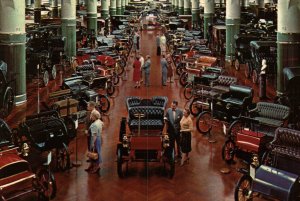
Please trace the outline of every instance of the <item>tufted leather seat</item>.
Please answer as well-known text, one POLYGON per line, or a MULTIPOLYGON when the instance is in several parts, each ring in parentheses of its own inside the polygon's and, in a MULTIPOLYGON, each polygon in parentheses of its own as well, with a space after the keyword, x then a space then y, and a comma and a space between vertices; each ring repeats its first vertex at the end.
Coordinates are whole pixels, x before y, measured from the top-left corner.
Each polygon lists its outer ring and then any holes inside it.
POLYGON ((197 60, 196 66, 215 66, 217 63, 217 57, 207 56, 200 56, 197 60))
POLYGON ((229 88, 229 91, 221 95, 221 98, 224 103, 232 105, 235 107, 245 108, 252 102, 253 96, 253 89, 249 87, 245 86, 232 84, 229 88))
POLYGON ((138 130, 139 120, 139 118, 134 115, 138 114, 142 114, 145 116, 140 118, 140 127, 141 131, 156 130, 162 131, 164 124, 163 120, 164 114, 164 109, 163 107, 149 106, 137 106, 135 107, 131 107, 128 109, 129 115, 129 121, 128 123, 131 131, 138 130))
POLYGON ((280 127, 278 128, 277 128, 275 132, 275 136, 269 147, 271 152, 279 158, 277 160, 278 164, 276 165, 282 166, 289 169, 290 171, 299 173, 300 171, 299 167, 300 163, 300 131, 287 128, 280 127), (281 164, 279 164, 283 161, 285 161, 281 164))
POLYGON ((92 64, 87 64, 83 65, 80 65, 76 67, 76 71, 78 72, 85 71, 93 71, 94 69, 94 65, 92 64))
POLYGON ((286 106, 278 104, 265 102, 258 102, 255 109, 249 111, 250 113, 254 118, 254 119, 258 120, 260 124, 263 124, 274 127, 278 127, 283 126, 285 120, 287 120, 289 116, 290 112, 290 108, 286 106))
POLYGON ((127 97, 126 102, 127 109, 130 110, 128 109, 135 106, 139 106, 141 102, 141 98, 140 97, 132 96, 131 97, 127 97))
POLYGON ((237 83, 237 79, 236 77, 220 75, 218 78, 211 83, 212 89, 217 89, 215 90, 227 92, 229 91, 229 87, 231 84, 235 84, 237 83))
POLYGON ((168 98, 167 97, 159 96, 156 96, 152 97, 152 102, 153 106, 156 106, 165 108, 168 101, 168 98))

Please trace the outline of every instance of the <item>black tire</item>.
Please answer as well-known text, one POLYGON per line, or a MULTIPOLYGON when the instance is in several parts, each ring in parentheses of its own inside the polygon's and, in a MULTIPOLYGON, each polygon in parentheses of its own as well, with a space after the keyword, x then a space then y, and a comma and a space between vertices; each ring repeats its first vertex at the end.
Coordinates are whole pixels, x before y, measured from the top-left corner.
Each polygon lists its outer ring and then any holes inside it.
POLYGON ((180 76, 179 81, 182 86, 186 86, 188 84, 187 80, 188 78, 188 74, 186 72, 182 72, 180 76))
POLYGON ((99 94, 98 97, 98 101, 97 106, 98 104, 99 110, 103 113, 107 113, 109 111, 110 107, 110 102, 107 96, 105 95, 99 94))
POLYGON ((239 180, 235 188, 234 193, 234 197, 235 201, 252 201, 252 195, 249 195, 250 192, 251 194, 252 186, 252 178, 248 175, 243 175, 239 180))
POLYGON ((235 59, 234 65, 237 72, 238 71, 240 70, 240 63, 238 59, 235 59))
POLYGON ((205 134, 209 132, 212 128, 212 122, 213 120, 211 112, 207 111, 205 111, 201 113, 200 114, 197 118, 196 123, 197 130, 201 133, 205 134))
POLYGON ((175 153, 173 148, 170 147, 169 146, 165 152, 164 166, 164 170, 168 178, 172 179, 175 173, 175 153))
POLYGON ((39 194, 39 196, 45 200, 55 199, 57 188, 55 179, 53 174, 47 169, 43 168, 37 173, 37 177, 40 189, 39 194))
POLYGON ((49 72, 46 70, 45 70, 42 75, 43 85, 46 87, 48 85, 49 81, 49 72))
POLYGON ((177 75, 179 75, 180 76, 183 72, 183 68, 179 63, 176 67, 176 71, 177 75))
POLYGON ((241 131, 241 130, 243 126, 243 125, 242 121, 238 120, 236 120, 229 126, 228 133, 228 137, 233 140, 235 140, 237 135, 237 132, 240 131, 241 131))
POLYGON ((112 96, 115 92, 115 88, 114 84, 110 81, 107 82, 106 92, 108 96, 112 96))
POLYGON ((75 121, 70 117, 66 116, 64 119, 64 122, 66 126, 68 134, 68 141, 70 141, 76 137, 77 133, 77 129, 75 123, 75 121))
POLYGON ((14 105, 14 95, 13 91, 11 87, 7 87, 4 95, 2 109, 1 108, 0 112, 1 110, 0 117, 7 117, 12 110, 14 105))
POLYGON ((125 176, 123 168, 123 164, 124 162, 122 157, 123 157, 122 149, 123 148, 119 147, 123 145, 122 144, 118 145, 117 152, 117 172, 119 177, 122 178, 125 176))
POLYGON ((252 76, 252 83, 257 84, 258 84, 259 78, 258 72, 257 69, 253 69, 252 76))
POLYGON ((233 140, 227 140, 222 147, 222 158, 226 163, 230 163, 234 160, 235 150, 235 144, 233 140))
POLYGON ((245 67, 244 73, 246 78, 250 78, 251 72, 251 67, 249 63, 247 63, 246 62, 245 67))
POLYGON ((56 65, 53 65, 50 72, 49 71, 50 75, 50 79, 52 80, 55 80, 57 75, 57 72, 56 65))
POLYGON ((119 83, 120 79, 118 75, 116 74, 118 73, 113 72, 113 74, 111 78, 114 85, 117 85, 119 83))
POLYGON ((184 88, 184 97, 188 100, 189 100, 193 97, 194 93, 193 90, 194 92, 193 85, 192 83, 188 83, 184 88))
POLYGON ((189 106, 190 111, 193 116, 198 116, 200 113, 202 107, 198 105, 200 104, 197 102, 201 99, 199 98, 194 98, 189 106))
POLYGON ((62 170, 60 171, 65 171, 69 169, 70 169, 71 166, 69 165, 71 164, 70 159, 70 155, 68 149, 68 148, 63 142, 63 147, 57 149, 56 155, 57 159, 56 157, 57 165, 57 169, 62 170))

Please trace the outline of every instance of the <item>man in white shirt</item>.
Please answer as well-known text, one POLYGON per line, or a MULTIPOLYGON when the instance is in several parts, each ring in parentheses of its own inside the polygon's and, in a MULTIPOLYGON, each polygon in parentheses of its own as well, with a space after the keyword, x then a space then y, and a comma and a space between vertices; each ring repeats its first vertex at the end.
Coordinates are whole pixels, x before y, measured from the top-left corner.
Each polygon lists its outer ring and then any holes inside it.
POLYGON ((141 64, 141 78, 140 82, 142 83, 143 82, 145 77, 143 69, 144 63, 144 58, 141 53, 140 56, 139 60, 141 64))

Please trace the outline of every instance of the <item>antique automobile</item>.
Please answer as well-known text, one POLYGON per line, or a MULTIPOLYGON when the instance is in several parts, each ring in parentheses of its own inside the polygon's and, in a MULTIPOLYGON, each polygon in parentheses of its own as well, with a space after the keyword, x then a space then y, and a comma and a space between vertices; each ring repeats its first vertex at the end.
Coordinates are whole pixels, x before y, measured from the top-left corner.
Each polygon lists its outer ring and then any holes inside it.
POLYGON ((300 128, 300 118, 299 114, 300 108, 300 90, 299 86, 300 82, 300 68, 298 67, 285 67, 283 71, 284 80, 283 93, 280 97, 276 97, 275 103, 276 102, 277 102, 281 104, 286 105, 291 108, 291 112, 289 120, 290 127, 295 128, 295 129, 300 128))
POLYGON ((273 140, 275 131, 278 127, 285 127, 288 125, 288 121, 290 113, 290 108, 284 105, 266 102, 258 102, 255 107, 255 108, 248 110, 249 117, 242 116, 234 121, 230 126, 228 132, 226 135, 227 138, 222 148, 222 157, 227 163, 231 163, 234 159, 235 155, 239 156, 246 160, 254 154, 258 156, 260 162, 266 149, 266 144, 273 140))
POLYGON ((251 51, 252 57, 250 63, 245 70, 245 74, 248 79, 252 74, 252 82, 257 84, 259 80, 259 76, 262 64, 262 60, 265 59, 267 63, 267 66, 266 73, 268 77, 273 76, 273 78, 276 74, 277 56, 277 45, 276 41, 251 41, 250 44, 251 51))
POLYGON ((7 65, 4 61, 0 60, 0 117, 6 117, 11 111, 13 107, 14 103, 14 93, 12 89, 8 80, 7 79, 7 65))
POLYGON ((79 101, 78 108, 79 106, 79 110, 86 110, 87 104, 89 101, 93 101, 98 104, 97 105, 97 106, 101 113, 107 113, 109 110, 110 106, 110 102, 107 96, 102 94, 99 94, 95 91, 90 88, 92 87, 89 82, 85 81, 82 76, 75 76, 77 77, 66 78, 63 83, 61 87, 61 89, 70 89, 70 96, 75 99, 79 101))
POLYGON ((202 90, 203 94, 202 96, 206 101, 202 102, 202 111, 198 116, 196 122, 196 126, 199 132, 204 134, 209 133, 212 128, 214 119, 223 121, 225 126, 229 123, 233 122, 236 118, 246 114, 248 107, 252 102, 253 96, 253 89, 249 87, 235 84, 231 84, 226 92, 222 90, 210 88, 206 87, 206 91, 202 90))
POLYGON ((300 201, 300 183, 299 179, 300 173, 299 169, 300 161, 300 143, 300 135, 299 131, 286 128, 279 127, 275 132, 274 140, 270 144, 269 149, 265 155, 266 155, 263 160, 263 164, 260 165, 257 158, 254 158, 249 170, 242 168, 239 171, 244 174, 239 180, 235 188, 234 197, 235 201, 250 200, 261 195, 264 197, 284 201, 300 201))
POLYGON ((70 156, 68 148, 69 143, 72 139, 76 137, 76 128, 77 130, 76 122, 71 119, 64 118, 60 117, 57 111, 45 111, 35 115, 27 116, 25 121, 19 124, 18 128, 13 131, 14 137, 20 147, 24 146, 25 142, 31 149, 42 154, 45 152, 49 152, 53 151, 53 155, 56 169, 64 171, 70 168, 70 156))
POLYGON ((129 162, 163 162, 165 174, 170 178, 172 178, 175 172, 174 150, 170 146, 168 135, 163 133, 164 123, 164 113, 168 97, 158 96, 151 99, 143 99, 139 97, 128 97, 126 101, 128 113, 128 118, 123 117, 121 121, 119 137, 119 142, 117 146, 117 169, 119 177, 123 177, 127 175, 129 162), (126 133, 126 124, 127 124, 131 133, 126 133))
POLYGON ((236 70, 239 70, 241 64, 245 64, 248 65, 252 57, 251 54, 250 50, 249 52, 250 46, 250 42, 253 41, 257 41, 259 38, 259 36, 242 34, 239 34, 234 36, 235 40, 235 58, 234 65, 236 70))
POLYGON ((28 152, 28 146, 25 145, 21 147, 16 146, 13 142, 13 137, 12 132, 8 125, 0 118, 0 200, 9 200, 14 199, 18 197, 24 196, 26 194, 37 192, 38 196, 41 200, 49 200, 54 198, 56 193, 56 183, 54 177, 49 168, 49 165, 51 161, 51 154, 45 154, 46 157, 36 156, 32 157, 32 152, 28 152))
POLYGON ((42 80, 44 86, 47 86, 48 83, 50 78, 55 80, 56 76, 56 69, 53 69, 52 63, 49 52, 46 48, 48 47, 48 40, 46 35, 46 31, 38 30, 32 30, 27 33, 26 55, 26 73, 29 78, 31 78, 37 76, 42 80))

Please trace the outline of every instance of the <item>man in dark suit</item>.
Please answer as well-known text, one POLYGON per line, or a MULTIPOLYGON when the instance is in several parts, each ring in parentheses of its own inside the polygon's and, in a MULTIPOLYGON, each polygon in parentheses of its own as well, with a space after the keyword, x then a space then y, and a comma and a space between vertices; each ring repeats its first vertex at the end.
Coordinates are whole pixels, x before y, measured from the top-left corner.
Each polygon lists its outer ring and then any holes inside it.
POLYGON ((171 108, 168 108, 164 118, 167 124, 167 131, 169 136, 170 142, 170 146, 174 148, 175 148, 175 142, 176 140, 177 148, 177 157, 178 159, 181 158, 180 141, 180 121, 182 118, 183 114, 182 110, 181 110, 177 108, 178 104, 178 102, 176 101, 172 101, 171 106, 171 108))

